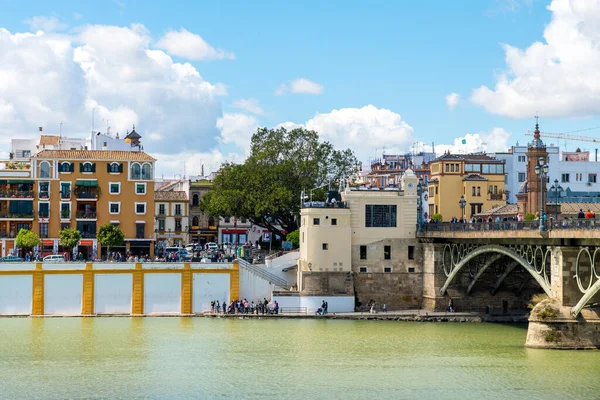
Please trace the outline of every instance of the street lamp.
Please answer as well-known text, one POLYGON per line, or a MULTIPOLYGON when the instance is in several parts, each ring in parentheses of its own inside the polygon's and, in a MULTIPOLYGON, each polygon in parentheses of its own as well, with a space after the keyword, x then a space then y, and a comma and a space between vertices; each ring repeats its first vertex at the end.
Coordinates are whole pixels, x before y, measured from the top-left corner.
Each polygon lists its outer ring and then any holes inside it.
POLYGON ((423 182, 423 178, 419 178, 417 186, 417 195, 418 193, 417 204, 418 208, 417 223, 418 224, 417 229, 418 232, 421 233, 423 228, 423 204, 422 197, 424 186, 423 182))
POLYGON ((466 199, 465 201, 464 195, 461 195, 459 202, 459 203, 461 210, 462 218, 464 222, 464 217, 465 217, 464 213, 466 204, 466 199))
POLYGON ((170 241, 171 239, 171 233, 172 229, 170 227, 168 230, 169 235, 168 236, 168 244, 170 247, 171 243, 170 241))
POLYGON ((555 219, 558 224, 558 211, 559 201, 562 190, 563 192, 563 188, 559 183, 558 178, 554 180, 554 185, 550 187, 553 191, 554 189, 555 196, 554 194, 555 200, 555 219))
POLYGON ((548 173, 549 168, 545 161, 545 157, 540 157, 538 161, 538 165, 536 165, 535 170, 536 175, 540 176, 540 189, 539 187, 540 195, 540 214, 539 231, 545 231, 544 218, 544 200, 543 179, 545 179, 548 173))

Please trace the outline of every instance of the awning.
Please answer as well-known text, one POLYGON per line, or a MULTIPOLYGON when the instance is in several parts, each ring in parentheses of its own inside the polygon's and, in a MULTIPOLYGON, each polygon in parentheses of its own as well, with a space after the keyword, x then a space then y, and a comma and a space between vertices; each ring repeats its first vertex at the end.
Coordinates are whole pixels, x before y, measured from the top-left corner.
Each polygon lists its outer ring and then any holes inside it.
POLYGON ((11 180, 7 182, 11 184, 32 184, 35 182, 32 180, 11 180))
POLYGON ((79 245, 82 246, 91 246, 93 245, 93 241, 91 240, 80 240, 80 241, 79 245))
POLYGON ((53 240, 42 240, 42 244, 45 246, 53 246, 54 242, 53 240))
POLYGON ((83 187, 96 187, 98 186, 98 182, 94 180, 79 180, 76 182, 76 186, 83 187))
POLYGON ((223 228, 222 233, 227 234, 247 234, 247 230, 243 229, 224 229, 223 228))
POLYGON ((0 184, 6 184, 9 182, 6 180, 0 180, 0 184))

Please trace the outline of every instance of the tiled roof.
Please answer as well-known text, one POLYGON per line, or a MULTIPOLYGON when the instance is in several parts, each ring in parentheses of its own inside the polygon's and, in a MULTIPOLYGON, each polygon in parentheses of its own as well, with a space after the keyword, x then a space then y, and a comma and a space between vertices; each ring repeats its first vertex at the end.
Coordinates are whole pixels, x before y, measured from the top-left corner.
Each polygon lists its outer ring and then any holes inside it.
POLYGON ((188 200, 187 195, 185 191, 156 191, 155 194, 155 201, 182 201, 187 202, 188 200))
POLYGON ((434 162, 440 160, 453 160, 476 161, 488 161, 501 163, 502 161, 486 154, 481 153, 471 154, 453 154, 447 153, 431 161, 434 162))
POLYGON ((45 135, 41 135, 40 137, 39 146, 44 146, 48 145, 57 146, 59 145, 60 138, 59 136, 45 135))
POLYGON ((477 216, 516 216, 519 212, 517 204, 503 204, 505 205, 498 206, 477 214, 477 216))
POLYGON ((115 161, 157 161, 152 157, 144 152, 134 151, 106 150, 44 150, 35 155, 36 158, 69 160, 82 160, 115 161))
POLYGON ((463 178, 463 181, 488 181, 488 179, 479 174, 470 174, 463 178))

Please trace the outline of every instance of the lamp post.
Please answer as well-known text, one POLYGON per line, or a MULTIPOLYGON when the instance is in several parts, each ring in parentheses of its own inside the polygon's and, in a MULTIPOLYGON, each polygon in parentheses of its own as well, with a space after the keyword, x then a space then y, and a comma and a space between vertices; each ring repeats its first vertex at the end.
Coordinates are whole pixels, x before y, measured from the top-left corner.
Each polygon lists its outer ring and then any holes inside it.
POLYGON ((559 220, 558 219, 558 210, 560 195, 563 190, 562 186, 559 183, 558 179, 554 179, 554 184, 551 188, 553 191, 554 189, 555 197, 554 201, 555 205, 555 219, 558 225, 559 220))
POLYGON ((171 233, 172 229, 170 227, 168 230, 169 235, 168 236, 168 244, 170 247, 171 243, 170 241, 171 239, 171 233))
POLYGON ((421 234, 423 227, 423 208, 422 210, 423 204, 422 197, 424 186, 423 182, 423 178, 419 178, 417 186, 417 192, 418 196, 417 203, 418 208, 417 221, 417 232, 421 234))
POLYGON ((464 214, 466 203, 466 199, 465 201, 464 195, 461 195, 459 202, 459 205, 461 209, 462 218, 464 222, 464 214))
POLYGON ((544 202, 543 179, 547 177, 549 167, 545 162, 545 157, 540 157, 538 161, 538 165, 536 165, 535 170, 536 175, 538 175, 540 179, 540 189, 539 187, 540 195, 540 214, 539 231, 545 231, 544 218, 544 202))

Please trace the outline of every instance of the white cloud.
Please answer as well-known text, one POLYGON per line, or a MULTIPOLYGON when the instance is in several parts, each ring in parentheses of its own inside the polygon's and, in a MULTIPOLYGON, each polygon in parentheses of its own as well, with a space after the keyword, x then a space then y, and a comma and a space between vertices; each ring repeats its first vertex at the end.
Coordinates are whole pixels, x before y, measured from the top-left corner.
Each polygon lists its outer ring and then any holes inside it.
POLYGON ((536 114, 549 117, 581 117, 598 115, 600 111, 600 48, 597 43, 600 38, 600 0, 553 0, 548 8, 552 13, 552 20, 544 30, 544 42, 535 42, 524 50, 508 45, 504 45, 506 65, 506 71, 498 75, 493 90, 484 85, 472 91, 471 101, 485 108, 488 112, 515 118, 530 118, 536 114))
POLYGON ((318 113, 311 119, 302 125, 291 122, 287 122, 277 125, 290 129, 302 126, 319 133, 322 140, 326 140, 333 144, 337 149, 344 149, 349 148, 353 150, 358 158, 363 161, 376 154, 376 149, 380 150, 385 147, 387 153, 399 152, 404 153, 413 140, 413 128, 404 121, 399 114, 386 109, 380 109, 372 105, 368 105, 361 108, 345 108, 322 114, 318 113))
POLYGON ((289 84, 283 83, 278 86, 275 91, 274 94, 279 96, 289 92, 297 94, 321 94, 324 90, 323 86, 317 83, 305 78, 299 78, 290 82, 289 84))
POLYGON ((24 22, 29 25, 30 29, 34 31, 43 30, 41 31, 50 32, 60 31, 67 28, 67 25, 63 23, 57 18, 53 16, 49 17, 45 16, 35 16, 25 20, 24 22))
POLYGON ((266 114, 256 99, 249 98, 247 99, 239 99, 233 102, 233 107, 238 108, 250 113, 258 115, 262 115, 266 114))
MULTIPOLYGON (((435 144, 435 150, 436 154, 440 155, 448 151, 453 154, 483 152, 489 153, 500 152, 505 152, 510 146, 509 141, 512 134, 501 128, 494 128, 488 132, 483 131, 476 133, 468 133, 463 136, 455 138, 452 144, 435 144), (463 140, 466 142, 463 145, 463 140)), ((420 142, 416 150, 432 151, 431 143, 426 143, 420 142)))
POLYGON ((169 54, 191 60, 205 60, 228 59, 234 59, 235 55, 231 52, 227 52, 220 49, 215 49, 206 42, 200 35, 192 33, 183 28, 178 31, 171 31, 166 33, 157 43, 157 47, 166 50, 169 54))
POLYGON ((224 113, 222 117, 218 119, 216 125, 220 132, 220 141, 225 144, 232 143, 247 154, 249 151, 249 146, 252 135, 256 132, 258 125, 257 119, 253 116, 237 113, 224 113))
POLYGON ((454 93, 451 93, 445 97, 447 107, 451 112, 459 102, 460 100, 460 95, 457 93, 452 92, 454 93))

